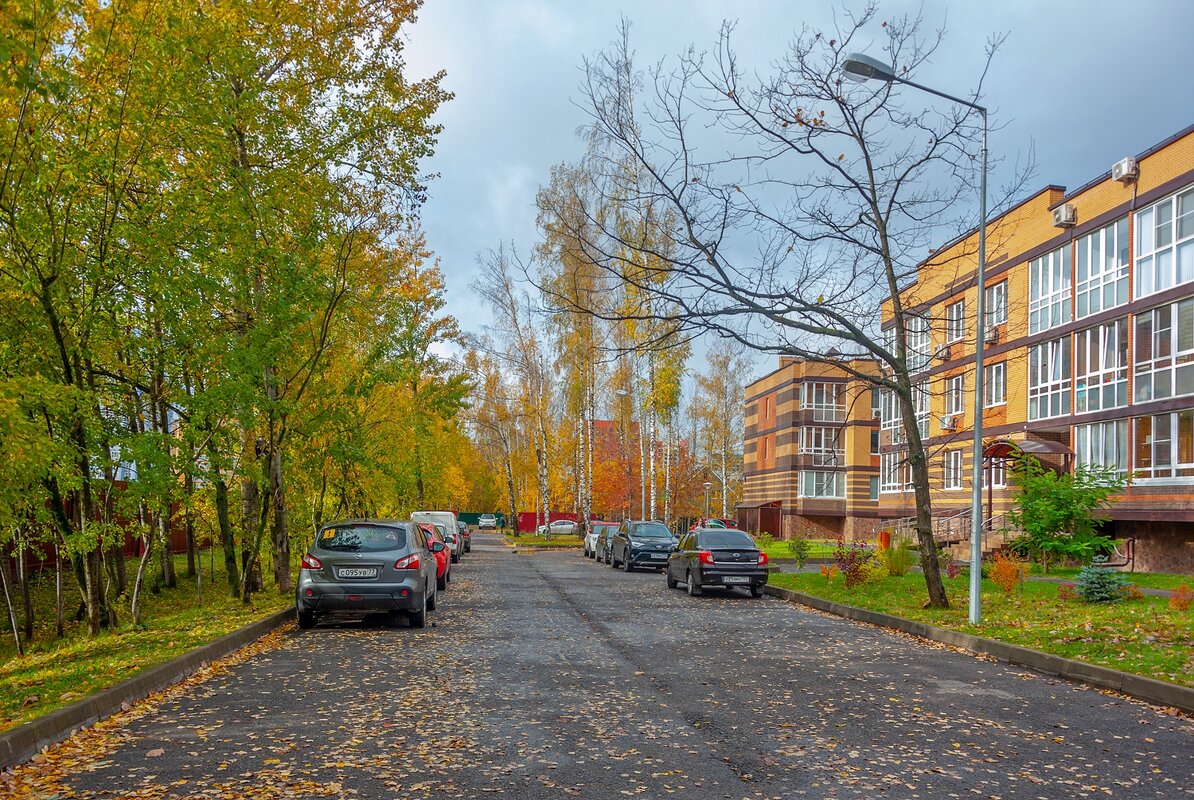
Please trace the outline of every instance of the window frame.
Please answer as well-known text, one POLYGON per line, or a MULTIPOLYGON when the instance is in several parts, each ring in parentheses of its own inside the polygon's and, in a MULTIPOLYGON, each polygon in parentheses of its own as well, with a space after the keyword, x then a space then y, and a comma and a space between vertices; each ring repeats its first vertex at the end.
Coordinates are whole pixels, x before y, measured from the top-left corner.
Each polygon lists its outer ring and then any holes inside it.
POLYGON ((1075 240, 1074 319, 1082 319, 1124 305, 1129 301, 1128 279, 1131 265, 1128 232, 1128 217, 1126 216, 1075 240))
POLYGON ((1194 407, 1175 411, 1132 418, 1132 466, 1134 483, 1167 484, 1194 484, 1194 407), (1166 464, 1158 464, 1160 450, 1157 445, 1161 442, 1166 442, 1166 464), (1160 438, 1158 421, 1165 419, 1166 437, 1160 438), (1148 425, 1147 441, 1141 440, 1141 428, 1148 425), (1183 425, 1187 428, 1187 441, 1183 444, 1181 437, 1183 425), (1141 446, 1148 446, 1147 458, 1142 458, 1141 446), (1186 451, 1185 460, 1181 460, 1183 447, 1186 451))
POLYGON ((1128 374, 1133 367, 1128 345, 1129 322, 1127 316, 1073 333, 1074 413, 1079 414, 1128 406, 1128 374), (1123 359, 1121 364, 1108 366, 1108 358, 1123 359), (1109 396, 1112 401, 1111 405, 1106 402, 1109 396), (1092 396, 1097 402, 1091 402, 1092 396))
POLYGON ((1029 261, 1028 333, 1033 335, 1066 324, 1072 320, 1072 277, 1070 260, 1067 256, 1071 247, 1067 244, 1029 261))
POLYGON ((1007 405, 1006 392, 1007 386, 1006 361, 1000 361, 984 365, 983 409, 994 408, 1007 405), (1000 391, 999 399, 995 400, 994 388, 997 384, 1000 391), (993 379, 997 371, 999 375, 999 382, 993 379))
POLYGON ((1007 280, 986 287, 984 299, 984 315, 987 329, 1006 323, 1008 318, 1007 291, 1007 280))
POLYGON ((836 500, 845 499, 845 473, 840 471, 822 470, 801 470, 799 476, 799 497, 809 499, 831 499, 836 500), (827 494, 823 492, 815 492, 818 478, 823 481, 827 479, 830 486, 835 493, 827 494), (814 493, 807 493, 806 481, 811 478, 814 493))
POLYGON ((846 407, 842 401, 845 387, 845 383, 830 381, 807 381, 802 384, 802 409, 811 411, 814 422, 844 422, 846 417, 846 407), (833 387, 830 392, 828 387, 833 387))
POLYGON ((1194 281, 1194 187, 1187 186, 1171 195, 1135 212, 1134 294, 1137 299, 1194 281), (1182 278, 1181 257, 1188 254, 1189 262, 1186 277, 1182 278), (1188 230, 1182 236, 1182 227, 1189 224, 1188 230), (1158 221, 1162 215, 1166 217, 1163 223, 1158 221))
POLYGON ((1082 466, 1107 467, 1108 444, 1111 444, 1110 450, 1116 461, 1115 467, 1118 474, 1122 476, 1128 473, 1129 461, 1132 444, 1130 437, 1132 427, 1128 419, 1116 419, 1073 426, 1072 439, 1074 446, 1074 462, 1075 468, 1082 466), (1096 444, 1100 456, 1097 460, 1092 457, 1096 444), (1113 435, 1108 439, 1108 431, 1113 435))
POLYGON ((950 491, 962 490, 964 482, 964 450, 960 448, 945 450, 943 461, 943 490, 950 491))
POLYGON ((966 339, 965 299, 953 302, 945 307, 945 344, 951 344, 966 339))
POLYGON ((1071 336, 1067 335, 1028 347, 1028 419, 1032 421, 1069 415, 1071 407, 1072 368, 1071 336), (1043 404, 1047 413, 1040 413, 1043 404))
POLYGON ((812 456, 812 462, 814 466, 840 466, 844 461, 844 450, 841 439, 841 428, 830 426, 802 426, 800 430, 800 454, 812 456))
POLYGON ((944 400, 944 414, 959 416, 964 413, 965 403, 965 382, 966 372, 950 376, 945 379, 944 400))
POLYGON ((1136 403, 1194 395, 1194 297, 1188 297, 1137 313, 1134 318, 1132 365, 1133 392, 1131 402, 1136 403), (1179 390, 1184 383, 1186 389, 1179 390))

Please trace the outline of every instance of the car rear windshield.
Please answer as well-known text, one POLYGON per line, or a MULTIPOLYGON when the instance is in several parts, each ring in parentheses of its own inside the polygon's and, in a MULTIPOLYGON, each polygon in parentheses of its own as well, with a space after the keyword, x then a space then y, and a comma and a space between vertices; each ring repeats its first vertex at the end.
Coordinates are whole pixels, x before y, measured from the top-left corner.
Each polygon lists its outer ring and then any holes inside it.
POLYGON ((321 531, 314 545, 317 549, 329 551, 375 552, 405 548, 407 544, 407 531, 400 527, 360 525, 328 528, 321 531))
POLYGON ((755 549, 756 545, 751 537, 746 532, 726 530, 709 531, 699 534, 699 545, 703 547, 730 547, 755 549))
POLYGON ((664 525, 660 523, 643 523, 631 526, 630 533, 633 536, 639 538, 671 538, 671 534, 668 528, 664 525))

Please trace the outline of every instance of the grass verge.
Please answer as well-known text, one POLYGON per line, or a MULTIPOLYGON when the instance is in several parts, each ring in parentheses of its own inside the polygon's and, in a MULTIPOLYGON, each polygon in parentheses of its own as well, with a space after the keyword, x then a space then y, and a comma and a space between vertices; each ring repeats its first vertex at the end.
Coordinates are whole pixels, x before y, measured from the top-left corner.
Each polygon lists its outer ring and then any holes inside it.
MULTIPOLYGON (((837 546, 836 540, 809 540, 809 547, 807 558, 812 559, 819 559, 832 558, 837 546)), ((770 559, 792 559, 793 555, 789 547, 789 542, 777 540, 762 548, 767 554, 770 559)))
POLYGON ((505 537, 506 541, 514 545, 540 547, 583 548, 583 542, 581 538, 576 536, 553 536, 549 539, 533 534, 525 534, 513 535, 507 534, 505 537))
MULTIPOLYGON (((220 558, 216 560, 214 576, 208 563, 204 565, 201 604, 197 578, 185 578, 185 557, 177 556, 178 588, 143 593, 143 629, 132 628, 127 596, 121 600, 118 628, 89 637, 84 623, 77 623, 71 618, 80 597, 71 574, 66 592, 66 633, 62 639, 54 639, 54 576, 52 570, 30 578, 37 616, 33 641, 25 643, 25 654, 18 657, 6 618, 0 625, 0 730, 5 731, 115 684, 277 611, 293 602, 291 597, 281 597, 270 589, 255 595, 253 604, 247 606, 230 596, 220 558)), ((129 575, 135 575, 136 561, 129 560, 129 575)))
POLYGON ((1023 587, 1008 595, 990 581, 983 581, 983 622, 970 626, 967 616, 967 577, 944 578, 951 607, 943 610, 921 608, 926 596, 923 577, 918 574, 888 578, 847 590, 840 575, 828 579, 817 573, 772 574, 769 583, 826 599, 1039 650, 1056 655, 1194 687, 1194 611, 1181 612, 1170 609, 1166 598, 1149 597, 1107 604, 1087 604, 1080 601, 1060 599, 1057 584, 1026 582, 1023 587))
MULTIPOLYGON (((1162 573, 1121 572, 1128 581, 1142 588, 1162 589, 1171 591, 1184 584, 1190 588, 1194 588, 1194 577, 1187 575, 1166 574, 1162 573)), ((1071 581, 1075 579, 1080 571, 1079 567, 1051 567, 1044 577, 1061 579, 1071 581)), ((1033 564, 1030 571, 1033 576, 1042 576, 1039 565, 1033 564)))

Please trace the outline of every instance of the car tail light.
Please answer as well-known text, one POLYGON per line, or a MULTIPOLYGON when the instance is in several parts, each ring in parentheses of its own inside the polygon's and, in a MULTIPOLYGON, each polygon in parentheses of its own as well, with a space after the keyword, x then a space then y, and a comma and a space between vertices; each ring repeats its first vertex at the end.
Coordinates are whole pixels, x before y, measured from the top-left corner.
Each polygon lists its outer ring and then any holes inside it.
POLYGON ((715 564, 712 551, 699 551, 699 563, 704 564, 711 565, 715 564))
POLYGON ((320 560, 309 554, 304 554, 301 561, 301 569, 312 570, 322 570, 322 564, 320 560))
POLYGON ((421 565, 419 555, 417 554, 413 554, 397 560, 394 565, 394 568, 399 570, 408 569, 419 569, 421 565))
POLYGON ((758 558, 758 565, 767 565, 769 562, 769 558, 766 552, 760 552, 758 558))

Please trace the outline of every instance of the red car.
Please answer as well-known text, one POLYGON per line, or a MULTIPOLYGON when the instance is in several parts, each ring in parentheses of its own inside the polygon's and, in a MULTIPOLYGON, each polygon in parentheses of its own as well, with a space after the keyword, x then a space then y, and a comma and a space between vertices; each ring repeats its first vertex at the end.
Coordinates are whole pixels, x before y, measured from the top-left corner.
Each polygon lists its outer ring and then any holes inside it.
POLYGON ((445 547, 438 552, 434 553, 437 565, 436 578, 437 589, 446 590, 447 584, 450 580, 450 573, 451 563, 449 550, 435 525, 427 523, 418 523, 418 526, 425 536, 429 549, 434 542, 444 543, 445 547))

